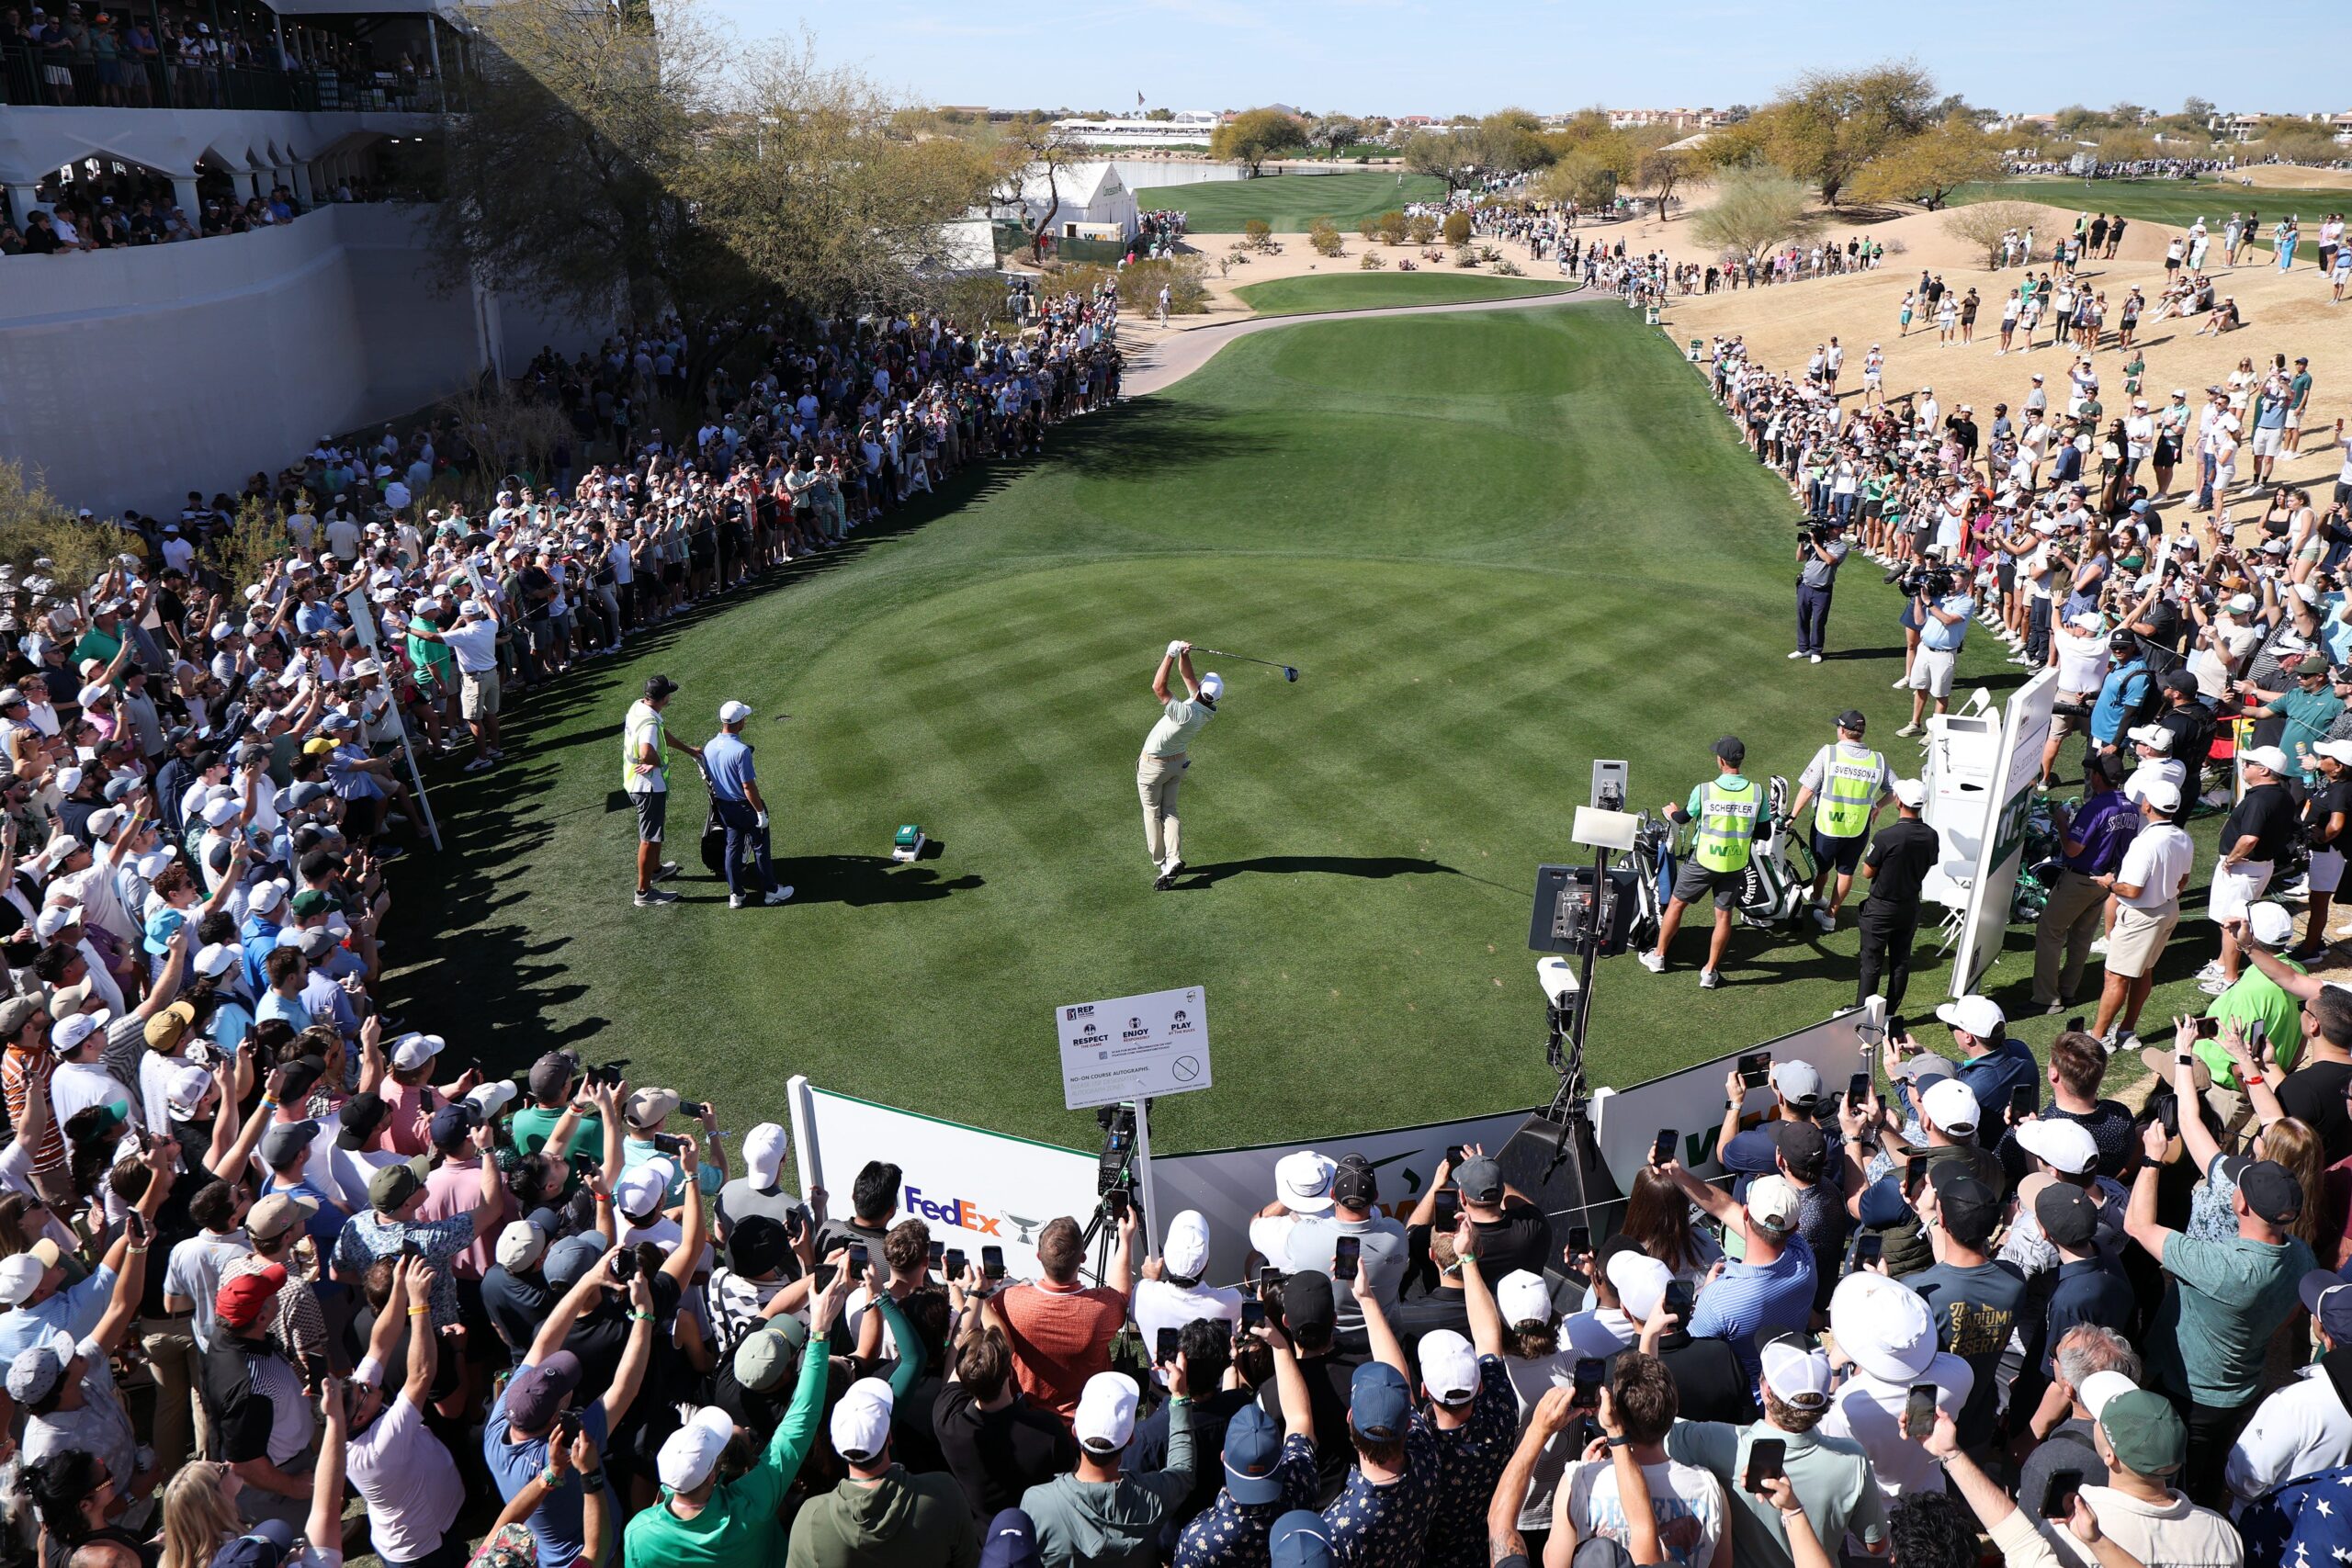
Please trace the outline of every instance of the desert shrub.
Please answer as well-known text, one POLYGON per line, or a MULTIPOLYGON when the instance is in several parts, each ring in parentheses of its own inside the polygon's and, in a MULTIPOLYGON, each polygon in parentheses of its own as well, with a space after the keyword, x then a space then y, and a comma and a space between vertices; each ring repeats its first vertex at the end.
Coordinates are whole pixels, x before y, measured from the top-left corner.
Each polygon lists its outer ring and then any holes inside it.
POLYGON ((1369 271, 1380 269, 1385 266, 1385 260, 1377 251, 1367 250, 1361 254, 1358 269, 1369 271))
POLYGON ((1251 219, 1245 221, 1243 228, 1243 243, 1252 249, 1265 249, 1271 243, 1272 226, 1264 220, 1251 219))
POLYGON ((1465 246, 1470 239, 1472 225, 1470 215, 1465 211, 1456 210, 1448 213, 1442 222, 1442 230, 1446 244, 1457 247, 1465 246))
POLYGON ((1419 245, 1427 245, 1435 238, 1439 231, 1439 221, 1430 215, 1425 213, 1412 216, 1408 221, 1407 231, 1410 243, 1419 245))
POLYGON ((1479 265, 1478 256, 1471 247, 1465 245, 1456 251, 1453 257, 1453 263, 1457 267, 1474 268, 1479 265))

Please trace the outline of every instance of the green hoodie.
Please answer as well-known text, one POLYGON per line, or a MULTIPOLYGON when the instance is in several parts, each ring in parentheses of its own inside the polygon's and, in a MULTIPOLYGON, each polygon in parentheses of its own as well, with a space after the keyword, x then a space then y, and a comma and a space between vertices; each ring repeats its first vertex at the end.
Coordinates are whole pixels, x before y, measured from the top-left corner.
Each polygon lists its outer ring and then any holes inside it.
POLYGON ((1169 1423, 1169 1449, 1166 1469, 1143 1474, 1124 1473, 1113 1482, 1083 1482, 1070 1472, 1025 1490, 1020 1506, 1031 1517, 1040 1554, 1047 1568, 1083 1563, 1089 1568, 1149 1568, 1159 1560, 1159 1537, 1172 1510, 1187 1498, 1193 1486, 1193 1429, 1180 1399, 1169 1423))
POLYGON ((831 1493, 809 1500, 796 1517, 791 1531, 786 1568, 974 1568, 978 1558, 977 1534, 967 1496, 952 1476, 944 1472, 912 1475, 895 1463, 877 1482, 868 1484, 846 1478, 831 1493))

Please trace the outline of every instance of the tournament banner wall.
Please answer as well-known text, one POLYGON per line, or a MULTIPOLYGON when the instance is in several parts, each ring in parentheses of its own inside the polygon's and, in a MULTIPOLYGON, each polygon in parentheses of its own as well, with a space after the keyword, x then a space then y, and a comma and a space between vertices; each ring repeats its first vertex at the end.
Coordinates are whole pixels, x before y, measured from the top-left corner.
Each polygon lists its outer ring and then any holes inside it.
POLYGON ((1378 1172, 1380 1209, 1401 1220, 1408 1216, 1428 1187, 1449 1145, 1479 1145, 1489 1156, 1497 1155, 1534 1111, 1520 1110, 1464 1120, 1375 1132, 1334 1134, 1328 1138, 1174 1155, 1154 1154, 1150 1163, 1155 1196, 1161 1211, 1153 1219, 1160 1230, 1175 1213, 1196 1210, 1207 1220, 1212 1243, 1206 1280, 1227 1283, 1243 1279, 1250 1220, 1275 1197, 1274 1170, 1277 1161, 1295 1152, 1312 1149, 1334 1159, 1344 1154, 1361 1154, 1378 1172))
MULTIPOLYGON (((1630 1193, 1660 1131, 1671 1127, 1680 1134, 1678 1156, 1686 1168, 1702 1178, 1722 1175, 1715 1150, 1722 1122, 1724 1077, 1742 1055, 1768 1051, 1775 1063, 1803 1060, 1820 1072, 1825 1095, 1844 1089, 1851 1074, 1871 1067, 1867 1048, 1883 1038, 1883 1005, 1876 999, 1867 1008, 1664 1077, 1622 1089, 1600 1089, 1591 1101, 1596 1140, 1601 1159, 1623 1192, 1630 1193)), ((1751 1119, 1772 1105, 1770 1086, 1748 1090, 1742 1109, 1751 1119)))
POLYGON ((2041 757, 2052 725, 2057 677, 2055 670, 2043 670, 2012 694, 2006 707, 2000 748, 1992 774, 2000 789, 1980 852, 1952 969, 1951 996, 1970 995, 1998 957, 2004 942, 2021 871, 2028 821, 2036 805, 2035 782, 2039 778, 2041 757))
POLYGON ((1097 1205, 1095 1156, 930 1118, 817 1089, 797 1075, 789 1081, 788 1091, 800 1191, 805 1195, 820 1185, 827 1189, 827 1218, 844 1221, 853 1217, 852 1188, 859 1169, 869 1160, 893 1161, 902 1166, 901 1213, 926 1221, 933 1240, 967 1253, 976 1266, 983 1246, 1001 1246, 1011 1276, 1035 1278, 1040 1273, 1034 1249, 1037 1233, 1050 1219, 1069 1215, 1084 1224, 1097 1205))

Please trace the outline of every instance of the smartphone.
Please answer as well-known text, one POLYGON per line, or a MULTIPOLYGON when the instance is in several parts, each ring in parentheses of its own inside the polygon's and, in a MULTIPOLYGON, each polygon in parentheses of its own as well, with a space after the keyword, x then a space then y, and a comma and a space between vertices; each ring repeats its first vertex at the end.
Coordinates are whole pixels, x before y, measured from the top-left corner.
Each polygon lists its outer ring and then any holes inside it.
POLYGON ((581 1417, 577 1410, 567 1410, 559 1416, 556 1430, 561 1444, 568 1450, 571 1443, 577 1440, 581 1428, 581 1417))
POLYGON ((1864 1232, 1856 1236, 1852 1251, 1851 1268, 1858 1271, 1867 1265, 1878 1263, 1883 1256, 1883 1237, 1876 1232, 1864 1232))
POLYGON ((1592 1238, 1590 1226, 1582 1224, 1570 1227, 1566 1246, 1567 1253, 1574 1257, 1592 1253, 1592 1238))
POLYGON ((2075 1503, 2084 1481, 2084 1472, 2078 1469, 2054 1470, 2048 1477, 2040 1505, 2041 1517, 2052 1520, 2070 1519, 2075 1503))
POLYGON ((2066 1020, 2065 1028, 2068 1032, 2080 1032, 2085 1031, 2087 1020, 2086 1015, 2074 1015, 2066 1020))
POLYGON ((869 1269, 869 1250, 866 1245, 859 1242, 850 1245, 846 1266, 854 1278, 862 1277, 869 1269))
POLYGON ((674 1156, 680 1153, 684 1145, 684 1139, 678 1135, 658 1133, 651 1135, 649 1141, 657 1151, 664 1155, 674 1156))
POLYGON ((1579 1358, 1575 1363, 1573 1374, 1572 1406, 1580 1409, 1598 1409, 1600 1388, 1606 1377, 1606 1362, 1600 1358, 1579 1358))
POLYGON ((1181 1329, 1170 1326, 1162 1326, 1156 1331, 1154 1364, 1164 1366, 1172 1363, 1179 1350, 1181 1338, 1181 1329))
POLYGON ((404 1237, 400 1247, 400 1256, 404 1258, 415 1259, 423 1256, 421 1245, 413 1239, 404 1237))
POLYGON ((1114 1220, 1123 1219, 1129 1211, 1129 1194, 1124 1187, 1115 1187, 1102 1196, 1105 1213, 1114 1220))
POLYGON ((988 1244, 981 1248, 983 1277, 989 1280, 1000 1280, 1005 1278, 1006 1272, 1002 1247, 988 1244))
POLYGON ((1258 1290, 1260 1299, 1279 1295, 1285 1284, 1287 1277, 1286 1272, 1268 1268, 1262 1268, 1259 1276, 1258 1290))
POLYGON ((1244 1334, 1266 1323, 1266 1312, 1261 1301, 1246 1297, 1241 1303, 1239 1325, 1244 1334))
POLYGON ((935 1270, 940 1269, 944 1262, 945 1251, 944 1241, 932 1241, 929 1247, 929 1258, 930 1267, 935 1270))
POLYGON ((638 1268, 638 1258, 633 1247, 624 1247, 614 1257, 613 1276, 617 1281, 626 1282, 635 1278, 638 1268))
POLYGON ((2209 1040, 2218 1039, 2221 1021, 2216 1017, 2201 1017, 2195 1021, 2196 1038, 2209 1040))
POLYGON ((2259 1017, 2247 1020, 2245 1033, 2249 1052, 2258 1060, 2264 1049, 2267 1039, 2267 1021, 2259 1017))
POLYGON ((1652 1165, 1664 1164, 1673 1159, 1679 1138, 1679 1131, 1671 1128, 1660 1129, 1655 1140, 1651 1158, 1652 1165))
POLYGON ((1886 1021, 1886 1038, 1890 1041, 1902 1041, 1910 1038, 1906 1021, 1901 1015, 1890 1014, 1886 1021))
POLYGON ((144 1214, 134 1207, 128 1212, 126 1222, 127 1234, 132 1243, 144 1245, 148 1240, 151 1233, 149 1224, 144 1214))
POLYGON ((2027 1084, 2018 1086, 2013 1089, 2010 1107, 2010 1120, 2012 1123, 2020 1122, 2035 1115, 2039 1109, 2039 1093, 2035 1085, 2027 1084))
POLYGON ((1778 1438, 1758 1438, 1752 1441, 1743 1484, 1745 1490, 1753 1495, 1762 1495, 1763 1483, 1784 1475, 1785 1441, 1778 1438))
POLYGON ((2156 1121, 2167 1138, 2178 1137, 2179 1133, 2179 1102, 2177 1095, 2167 1093, 2153 1101, 2156 1121))
POLYGON ((959 1280, 967 1269, 967 1254, 961 1248, 949 1248, 944 1251, 943 1260, 943 1272, 948 1280, 959 1280))
POLYGON ((707 1114, 709 1108, 707 1102, 699 1102, 681 1100, 676 1109, 678 1114, 698 1119, 707 1114))
POLYGON ((1935 1385, 1911 1385, 1903 1419, 1903 1434, 1906 1438, 1920 1439, 1932 1434, 1937 1414, 1937 1389, 1935 1385))
POLYGON ((1856 1072, 1850 1076, 1846 1094, 1847 1104, 1859 1111, 1868 1104, 1871 1087, 1871 1075, 1867 1072, 1856 1072))
POLYGON ((1761 1087, 1769 1081, 1771 1060, 1770 1053, 1767 1051, 1746 1054, 1738 1058, 1737 1070, 1744 1085, 1748 1088, 1761 1087))
POLYGON ((1359 1237, 1343 1235, 1337 1239, 1332 1276, 1335 1281, 1354 1280, 1358 1273, 1361 1243, 1359 1237))
POLYGON ((1695 1299, 1695 1291, 1690 1282, 1680 1279, 1669 1280, 1664 1291, 1662 1303, 1666 1310, 1676 1316, 1679 1324, 1687 1325, 1695 1299))
POLYGON ((333 1372, 325 1356, 307 1354, 302 1358, 304 1376, 307 1386, 314 1390, 323 1387, 333 1372))
POLYGON ((1465 1160, 1465 1150, 1464 1145, 1448 1145, 1445 1151, 1445 1160, 1449 1167, 1457 1168, 1465 1160))

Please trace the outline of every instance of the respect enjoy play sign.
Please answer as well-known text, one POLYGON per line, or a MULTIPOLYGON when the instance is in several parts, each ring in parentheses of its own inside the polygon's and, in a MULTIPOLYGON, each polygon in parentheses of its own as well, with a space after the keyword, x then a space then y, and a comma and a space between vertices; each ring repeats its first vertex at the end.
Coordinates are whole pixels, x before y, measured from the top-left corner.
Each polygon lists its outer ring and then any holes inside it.
POLYGON ((1055 1016, 1067 1110, 1082 1110, 1139 1099, 1189 1092, 1213 1087, 1204 996, 1197 987, 1056 1008, 1055 1016))

